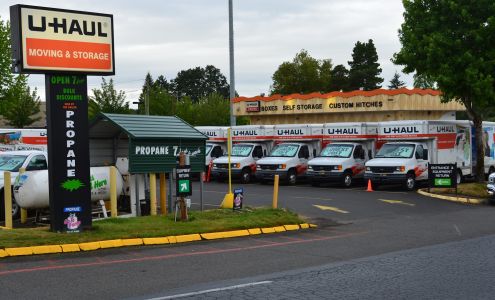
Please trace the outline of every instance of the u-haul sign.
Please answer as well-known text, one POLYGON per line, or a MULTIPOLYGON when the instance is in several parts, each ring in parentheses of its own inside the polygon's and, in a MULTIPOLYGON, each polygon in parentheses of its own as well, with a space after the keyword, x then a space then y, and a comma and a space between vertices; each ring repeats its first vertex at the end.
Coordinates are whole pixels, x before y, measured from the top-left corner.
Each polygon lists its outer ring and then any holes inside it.
POLYGON ((86 74, 103 75, 115 75, 113 37, 113 15, 22 5, 16 5, 10 7, 14 68, 14 73, 45 73, 68 72, 78 72, 86 74))

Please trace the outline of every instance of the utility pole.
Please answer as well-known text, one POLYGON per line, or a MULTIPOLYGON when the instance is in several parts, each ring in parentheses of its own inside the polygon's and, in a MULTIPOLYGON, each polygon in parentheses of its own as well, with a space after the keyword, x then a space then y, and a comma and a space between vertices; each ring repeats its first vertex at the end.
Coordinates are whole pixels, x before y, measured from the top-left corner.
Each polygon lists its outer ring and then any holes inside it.
POLYGON ((233 7, 232 0, 229 0, 229 46, 230 68, 230 126, 236 126, 236 119, 233 113, 233 103, 232 101, 235 97, 235 83, 234 60, 234 48, 233 25, 233 7))

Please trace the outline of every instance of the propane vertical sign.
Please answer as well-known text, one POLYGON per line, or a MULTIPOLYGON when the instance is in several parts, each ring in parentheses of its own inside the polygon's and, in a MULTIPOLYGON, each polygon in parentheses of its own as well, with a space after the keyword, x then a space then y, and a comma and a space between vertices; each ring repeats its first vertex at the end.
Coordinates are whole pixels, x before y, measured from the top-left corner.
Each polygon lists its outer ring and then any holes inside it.
POLYGON ((51 217, 51 230, 63 232, 78 232, 91 227, 91 205, 88 122, 87 75, 114 75, 113 15, 22 5, 10 6, 13 64, 12 69, 14 73, 38 73, 45 74, 47 109, 49 180, 49 190, 51 217))

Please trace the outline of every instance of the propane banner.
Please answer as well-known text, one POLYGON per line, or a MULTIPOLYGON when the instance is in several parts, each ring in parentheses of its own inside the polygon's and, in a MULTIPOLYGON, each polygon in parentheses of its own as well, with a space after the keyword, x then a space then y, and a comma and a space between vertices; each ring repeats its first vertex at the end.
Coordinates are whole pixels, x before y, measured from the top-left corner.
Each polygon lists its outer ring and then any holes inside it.
POLYGON ((87 74, 114 75, 113 16, 104 14, 22 5, 15 5, 10 8, 12 37, 12 47, 15 64, 14 73, 44 73, 48 71, 54 71, 75 72, 87 74))
POLYGON ((85 228, 91 228, 91 186, 89 160, 88 117, 87 86, 86 76, 77 75, 46 75, 47 107, 48 140, 49 186, 52 231, 78 232, 85 228))

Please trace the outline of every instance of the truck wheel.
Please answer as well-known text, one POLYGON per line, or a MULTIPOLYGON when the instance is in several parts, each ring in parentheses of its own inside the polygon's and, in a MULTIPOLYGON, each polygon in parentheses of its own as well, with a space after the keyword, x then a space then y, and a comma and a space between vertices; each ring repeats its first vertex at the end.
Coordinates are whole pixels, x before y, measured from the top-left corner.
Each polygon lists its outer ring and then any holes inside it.
POLYGON ((250 183, 251 179, 251 172, 250 170, 245 168, 245 169, 242 170, 241 175, 241 182, 245 184, 250 183))
POLYGON ((342 185, 347 188, 348 188, 352 186, 353 182, 352 174, 349 172, 345 172, 343 177, 342 180, 342 185))
POLYGON ((416 186, 416 182, 415 177, 413 174, 407 174, 406 178, 405 187, 408 191, 412 191, 414 190, 416 186))
POLYGON ((287 180, 289 185, 295 185, 297 182, 297 177, 296 173, 294 169, 292 169, 288 171, 287 180))
MULTIPOLYGON (((20 218, 20 211, 21 209, 14 199, 13 198, 12 205, 12 216, 13 220, 15 220, 20 218)), ((5 219, 5 209, 3 189, 1 190, 0 201, 0 221, 4 221, 5 219)))

